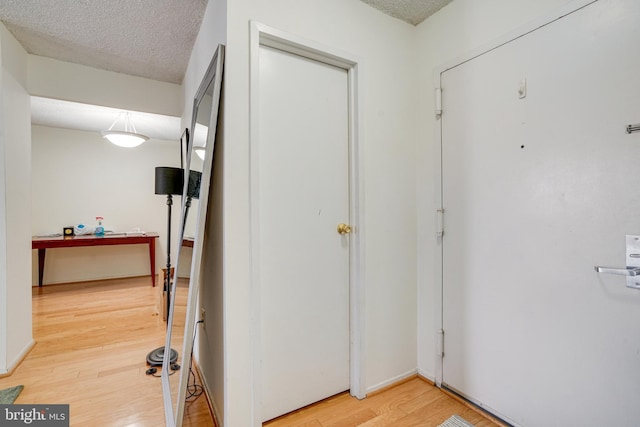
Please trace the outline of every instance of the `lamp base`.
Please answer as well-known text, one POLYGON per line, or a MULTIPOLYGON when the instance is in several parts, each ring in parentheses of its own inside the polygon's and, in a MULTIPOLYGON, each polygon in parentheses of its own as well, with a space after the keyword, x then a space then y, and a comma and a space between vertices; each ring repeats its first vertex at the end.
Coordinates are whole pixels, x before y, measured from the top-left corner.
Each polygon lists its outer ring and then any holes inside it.
MULTIPOLYGON (((165 347, 160 347, 155 349, 148 353, 146 360, 147 360, 147 364, 153 367, 158 366, 162 366, 163 362, 165 347)), ((178 356, 178 352, 172 348, 170 351, 170 366, 176 363, 178 356)))

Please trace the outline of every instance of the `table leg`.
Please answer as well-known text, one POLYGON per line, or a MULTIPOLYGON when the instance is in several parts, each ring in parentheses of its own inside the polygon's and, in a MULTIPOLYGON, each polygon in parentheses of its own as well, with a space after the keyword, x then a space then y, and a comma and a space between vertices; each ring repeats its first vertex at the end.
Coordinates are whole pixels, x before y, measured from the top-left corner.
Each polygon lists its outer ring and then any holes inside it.
POLYGON ((150 238, 149 243, 150 268, 152 282, 152 286, 155 287, 156 285, 156 280, 155 265, 156 267, 155 255, 156 251, 155 250, 155 238, 150 238))
POLYGON ((38 286, 41 287, 43 286, 43 281, 44 269, 45 263, 46 249, 42 248, 43 249, 38 249, 38 286))

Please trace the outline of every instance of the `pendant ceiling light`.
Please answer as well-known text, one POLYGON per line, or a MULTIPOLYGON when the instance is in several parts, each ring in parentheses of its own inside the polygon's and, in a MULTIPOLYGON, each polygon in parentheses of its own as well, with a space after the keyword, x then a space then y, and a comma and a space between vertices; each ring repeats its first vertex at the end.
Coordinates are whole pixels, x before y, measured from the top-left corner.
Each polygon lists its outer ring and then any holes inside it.
POLYGON ((194 148, 193 149, 199 158, 204 161, 205 160, 205 156, 206 148, 204 147, 194 146, 194 148))
POLYGON ((148 139, 147 136, 137 133, 136 129, 131 119, 129 112, 120 112, 118 116, 108 130, 101 132, 102 136, 114 144, 121 147, 130 148, 136 147, 140 145, 148 139), (113 129, 119 121, 123 122, 122 130, 113 129))

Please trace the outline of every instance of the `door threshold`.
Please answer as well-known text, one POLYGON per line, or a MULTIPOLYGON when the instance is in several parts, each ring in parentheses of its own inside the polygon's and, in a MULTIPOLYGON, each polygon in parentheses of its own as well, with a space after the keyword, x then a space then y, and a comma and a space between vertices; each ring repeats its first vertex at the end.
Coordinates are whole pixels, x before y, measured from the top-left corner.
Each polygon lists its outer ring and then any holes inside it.
POLYGON ((456 400, 467 407, 473 410, 484 417, 497 424, 503 427, 515 427, 514 425, 506 421, 502 418, 496 415, 486 408, 468 398, 461 393, 454 389, 448 386, 444 382, 440 388, 444 393, 456 400))

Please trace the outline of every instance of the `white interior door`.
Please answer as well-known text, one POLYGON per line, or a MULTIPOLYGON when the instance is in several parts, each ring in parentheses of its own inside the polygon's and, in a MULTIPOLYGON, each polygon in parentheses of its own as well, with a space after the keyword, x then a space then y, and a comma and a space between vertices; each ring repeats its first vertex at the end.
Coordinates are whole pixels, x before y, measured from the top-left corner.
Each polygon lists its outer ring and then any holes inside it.
POLYGON ((601 0, 540 29, 443 73, 442 157, 443 197, 446 230, 443 241, 443 322, 445 335, 442 383, 514 424, 525 426, 637 426, 640 420, 640 291, 627 288, 623 277, 600 275, 594 271, 594 265, 625 265, 625 234, 640 234, 640 134, 626 134, 625 127, 640 122, 640 3, 636 0, 601 0))
POLYGON ((337 234, 338 223, 347 223, 349 218, 349 163, 348 78, 345 70, 261 45, 259 60, 259 218, 260 299, 262 350, 262 417, 267 420, 349 389, 349 236, 337 234))

